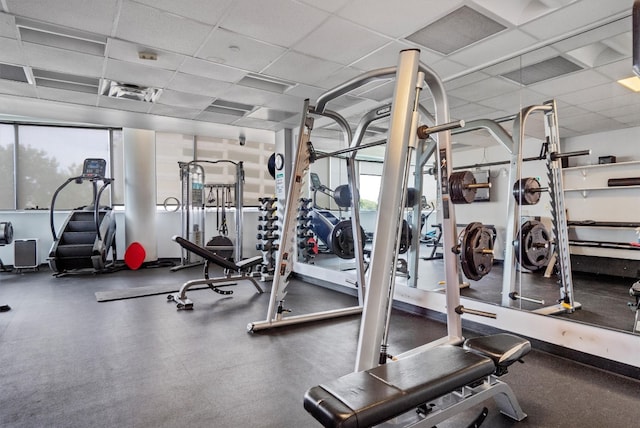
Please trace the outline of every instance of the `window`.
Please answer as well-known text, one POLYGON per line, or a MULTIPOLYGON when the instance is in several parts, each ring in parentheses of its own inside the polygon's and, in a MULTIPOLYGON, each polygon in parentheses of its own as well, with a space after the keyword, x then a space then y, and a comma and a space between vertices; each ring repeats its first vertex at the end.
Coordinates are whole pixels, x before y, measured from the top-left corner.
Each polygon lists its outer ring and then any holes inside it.
POLYGON ((10 125, 0 124, 0 209, 15 209, 14 177, 14 165, 15 129, 14 125, 10 125))
POLYGON ((381 184, 381 176, 377 175, 373 175, 361 174, 359 178, 360 180, 359 186, 360 198, 360 210, 377 210, 379 195, 381 184))
MULTIPOLYGON (((109 140, 109 131, 104 129, 70 128, 43 126, 18 126, 17 196, 17 208, 24 209, 50 207, 52 197, 57 188, 71 177, 81 175, 84 158, 102 158, 107 160, 107 171, 110 171, 109 140)), ((91 186, 86 183, 80 185, 73 183, 60 193, 56 202, 55 209, 70 209, 90 204, 93 198, 91 186)), ((110 204, 109 196, 110 192, 104 192, 101 204, 110 204)))

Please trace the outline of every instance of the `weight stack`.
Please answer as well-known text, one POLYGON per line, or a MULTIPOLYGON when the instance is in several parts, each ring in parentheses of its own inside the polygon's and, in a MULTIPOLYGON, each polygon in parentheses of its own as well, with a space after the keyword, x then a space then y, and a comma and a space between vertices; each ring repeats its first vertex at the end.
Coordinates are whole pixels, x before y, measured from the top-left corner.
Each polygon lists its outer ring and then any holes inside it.
POLYGON ((260 213, 258 219, 258 229, 256 249, 262 252, 263 260, 261 270, 261 281, 269 281, 273 279, 273 274, 275 271, 275 256, 278 249, 280 236, 279 232, 279 218, 277 214, 277 198, 259 198, 259 207, 260 213))

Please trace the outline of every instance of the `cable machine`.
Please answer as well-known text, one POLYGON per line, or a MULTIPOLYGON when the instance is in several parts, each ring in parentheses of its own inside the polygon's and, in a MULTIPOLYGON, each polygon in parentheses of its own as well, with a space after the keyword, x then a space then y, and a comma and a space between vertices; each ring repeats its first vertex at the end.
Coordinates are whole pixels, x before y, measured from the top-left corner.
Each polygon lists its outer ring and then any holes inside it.
MULTIPOLYGON (((206 243, 207 248, 225 258, 232 258, 236 261, 242 260, 242 223, 244 175, 243 162, 237 162, 229 160, 208 161, 204 160, 196 160, 188 162, 179 162, 181 185, 181 237, 201 247, 205 246, 205 231, 206 209, 207 205, 215 201, 216 205, 216 224, 219 234, 206 243), (219 164, 229 163, 235 166, 235 181, 230 184, 205 184, 205 174, 204 165, 219 164), (236 239, 235 244, 227 237, 228 227, 226 220, 227 211, 232 207, 232 201, 235 208, 235 227, 236 239)), ((201 264, 205 261, 201 257, 181 248, 181 264, 171 270, 175 271, 201 264)))

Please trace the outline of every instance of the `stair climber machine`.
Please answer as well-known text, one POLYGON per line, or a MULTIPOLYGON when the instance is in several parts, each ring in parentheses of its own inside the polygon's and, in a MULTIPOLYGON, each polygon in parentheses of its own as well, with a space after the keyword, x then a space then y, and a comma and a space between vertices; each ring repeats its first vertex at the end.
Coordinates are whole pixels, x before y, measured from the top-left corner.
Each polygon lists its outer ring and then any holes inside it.
MULTIPOLYGON (((350 220, 341 220, 341 216, 342 210, 351 207, 351 194, 348 185, 341 185, 332 190, 322 184, 317 173, 310 173, 311 183, 311 189, 313 192, 313 207, 308 214, 311 218, 311 229, 320 241, 334 254, 343 259, 352 259, 355 257, 353 233, 352 225, 350 220), (327 208, 320 207, 317 203, 317 192, 322 193, 332 198, 339 207, 340 214, 340 218, 335 215, 327 208)), ((362 242, 365 243, 365 231, 361 228, 362 242)))
POLYGON ((56 190, 52 198, 50 210, 50 224, 53 237, 53 243, 49 256, 49 263, 56 276, 72 273, 96 273, 110 271, 114 268, 117 259, 115 234, 116 230, 115 214, 110 206, 100 206, 100 199, 105 189, 112 183, 113 179, 105 177, 106 167, 106 161, 102 159, 91 158, 84 160, 82 175, 70 178, 56 190), (59 234, 56 233, 54 222, 55 203, 59 193, 72 182, 79 184, 87 182, 91 183, 93 190, 93 199, 90 204, 72 210, 61 227, 59 234), (111 248, 111 261, 107 260, 111 248))

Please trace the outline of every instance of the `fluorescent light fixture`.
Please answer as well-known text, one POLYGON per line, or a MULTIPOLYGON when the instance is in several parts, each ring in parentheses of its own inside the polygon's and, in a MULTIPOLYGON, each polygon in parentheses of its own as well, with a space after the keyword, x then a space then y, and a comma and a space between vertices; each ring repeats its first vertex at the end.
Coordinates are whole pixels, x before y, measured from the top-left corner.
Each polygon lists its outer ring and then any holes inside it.
POLYGON ((634 77, 630 77, 616 81, 623 86, 635 92, 640 92, 640 77, 636 76, 632 76, 634 77))

